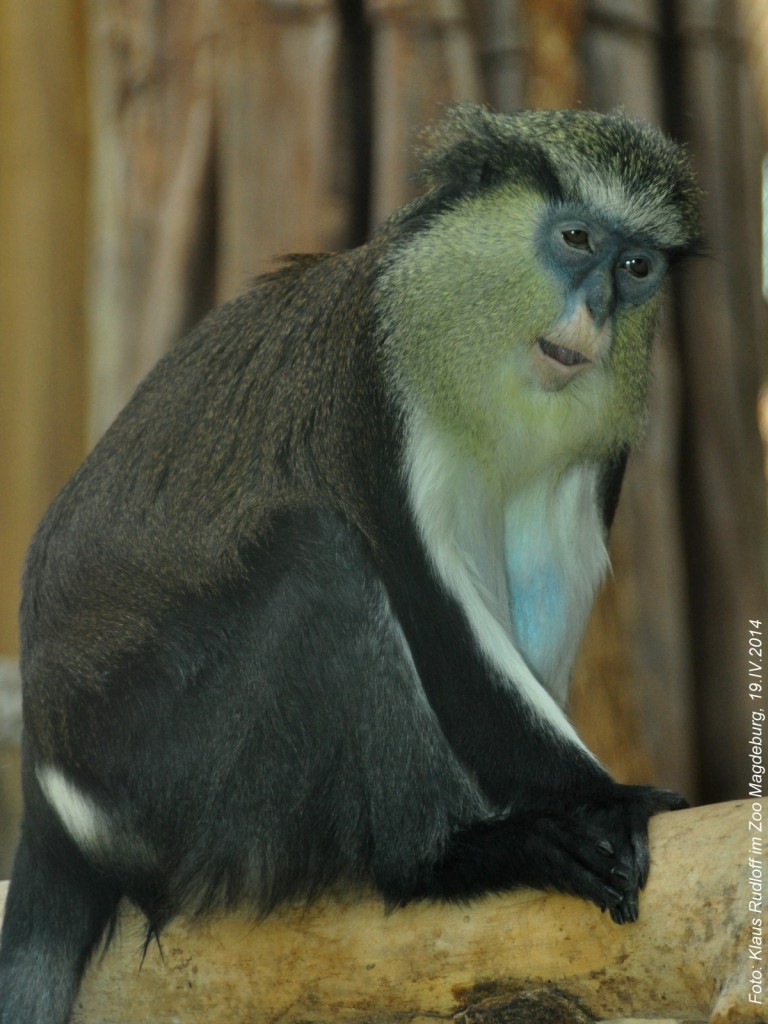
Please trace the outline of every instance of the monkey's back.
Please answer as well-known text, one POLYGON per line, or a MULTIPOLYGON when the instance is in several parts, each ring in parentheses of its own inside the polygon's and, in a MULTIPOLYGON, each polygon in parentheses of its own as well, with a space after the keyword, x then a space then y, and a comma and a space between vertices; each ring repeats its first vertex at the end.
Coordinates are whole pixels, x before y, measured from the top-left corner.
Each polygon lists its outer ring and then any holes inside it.
POLYGON ((365 481, 374 473, 373 461, 358 453, 368 447, 361 423, 369 425, 371 450, 380 452, 375 347, 373 325, 354 322, 355 292, 370 287, 360 263, 370 260, 367 248, 344 254, 292 259, 287 266, 258 280, 249 291, 213 312, 159 362, 51 506, 37 530, 27 558, 21 612, 22 661, 27 727, 35 742, 57 744, 67 732, 39 707, 52 699, 64 709, 74 692, 103 692, 116 663, 149 648, 181 606, 193 610, 202 599, 210 606, 244 584, 285 512, 333 510, 352 521, 360 518, 365 481), (336 293, 338 306, 326 301, 336 293))

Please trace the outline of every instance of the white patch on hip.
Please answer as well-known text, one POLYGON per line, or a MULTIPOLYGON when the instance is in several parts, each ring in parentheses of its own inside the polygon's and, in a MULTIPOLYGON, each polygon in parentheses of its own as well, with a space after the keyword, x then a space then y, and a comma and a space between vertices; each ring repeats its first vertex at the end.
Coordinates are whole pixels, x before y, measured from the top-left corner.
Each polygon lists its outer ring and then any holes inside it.
POLYGON ((92 799, 82 792, 57 769, 51 766, 38 767, 36 774, 43 793, 67 832, 76 844, 85 852, 92 855, 104 853, 109 843, 110 826, 108 818, 92 799))

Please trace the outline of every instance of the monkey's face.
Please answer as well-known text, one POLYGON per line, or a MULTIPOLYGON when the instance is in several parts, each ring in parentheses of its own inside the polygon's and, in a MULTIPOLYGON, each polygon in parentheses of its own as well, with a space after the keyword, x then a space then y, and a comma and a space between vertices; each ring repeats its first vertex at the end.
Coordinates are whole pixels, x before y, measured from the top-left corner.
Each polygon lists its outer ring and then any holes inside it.
MULTIPOLYGON (((618 326, 640 308, 655 300, 667 273, 668 261, 664 251, 641 239, 634 238, 618 225, 607 225, 582 206, 553 208, 549 217, 544 216, 537 241, 543 266, 551 273, 562 290, 563 312, 547 333, 535 341, 537 371, 543 387, 554 391, 565 387, 576 377, 612 359, 618 326)), ((619 331, 618 345, 624 336, 619 331)), ((635 370, 642 375, 640 364, 635 370)))
POLYGON ((418 404, 459 442, 462 448, 501 467, 507 459, 535 470, 542 459, 600 456, 636 439, 644 424, 651 347, 668 263, 665 253, 648 235, 632 234, 609 211, 582 203, 565 206, 510 185, 462 200, 424 230, 413 235, 383 275, 382 292, 388 361, 405 400, 418 404), (532 457, 520 460, 522 444, 532 457))

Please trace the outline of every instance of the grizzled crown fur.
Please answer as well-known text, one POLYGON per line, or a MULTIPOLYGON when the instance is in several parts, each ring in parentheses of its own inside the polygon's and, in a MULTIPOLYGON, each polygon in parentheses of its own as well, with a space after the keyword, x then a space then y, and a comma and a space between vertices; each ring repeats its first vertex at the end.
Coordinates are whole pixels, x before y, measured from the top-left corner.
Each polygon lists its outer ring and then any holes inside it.
POLYGON ((507 183, 524 186, 558 203, 588 203, 591 209, 603 209, 609 218, 624 225, 628 233, 651 236, 655 244, 664 246, 673 257, 691 252, 701 243, 699 212, 701 194, 685 150, 652 125, 619 112, 604 114, 583 110, 547 110, 500 114, 474 105, 464 104, 453 107, 446 118, 425 132, 426 145, 418 178, 430 191, 405 211, 405 217, 436 212, 466 195, 507 183))

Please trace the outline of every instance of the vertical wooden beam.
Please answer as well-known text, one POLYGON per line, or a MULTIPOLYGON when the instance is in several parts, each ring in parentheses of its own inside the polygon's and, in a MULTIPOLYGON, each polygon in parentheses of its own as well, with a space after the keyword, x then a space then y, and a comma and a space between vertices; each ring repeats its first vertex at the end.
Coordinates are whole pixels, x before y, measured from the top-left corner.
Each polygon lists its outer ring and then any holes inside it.
POLYGON ((754 81, 756 102, 765 134, 768 135, 768 6, 764 0, 739 0, 740 19, 754 81))
POLYGON ((211 166, 212 98, 212 52, 216 0, 179 0, 167 5, 147 0, 99 0, 88 5, 90 87, 89 94, 93 144, 90 257, 87 306, 90 342, 90 436, 93 441, 104 431, 143 376, 185 328, 212 304, 211 267, 195 272, 205 242, 206 196, 211 166))
POLYGON ((17 651, 18 582, 23 556, 33 530, 43 510, 81 458, 84 444, 82 299, 84 276, 85 215, 87 179, 84 62, 80 2, 67 0, 48 5, 0 0, 0 335, 0 536, 3 542, 0 563, 0 654, 17 651))
MULTIPOLYGON (((84 446, 83 311, 87 145, 85 121, 84 49, 80 0, 64 0, 48 5, 0 0, 0 548, 0 655, 17 652, 17 613, 23 556, 42 512, 82 457, 84 446)), ((19 810, 18 749, 13 744, 0 750, 0 871, 7 871, 15 841, 19 810)))
POLYGON ((589 105, 607 111, 620 107, 635 116, 660 124, 664 121, 665 107, 660 38, 662 30, 658 0, 588 0, 583 52, 585 61, 589 105))
POLYGON ((372 53, 374 83, 373 118, 374 139, 372 197, 372 218, 375 225, 411 195, 408 180, 417 163, 414 151, 418 129, 441 116, 441 104, 460 101, 483 101, 484 93, 468 12, 461 0, 429 0, 425 4, 409 0, 365 0, 373 32, 372 53))
POLYGON ((683 376, 686 398, 686 424, 683 475, 696 681, 705 797, 711 800, 744 793, 750 723, 748 635, 750 620, 765 619, 768 611, 768 537, 761 447, 756 424, 757 393, 765 363, 767 325, 764 305, 760 296, 759 251, 761 171, 759 146, 754 145, 754 126, 759 123, 753 99, 749 96, 743 45, 731 4, 715 0, 683 0, 677 5, 681 65, 676 107, 679 128, 689 142, 706 194, 704 226, 711 255, 697 264, 682 280, 683 376))
POLYGON ((340 18, 331 0, 296 0, 290 3, 220 0, 220 38, 217 57, 218 252, 217 299, 226 299, 242 289, 254 275, 265 270, 284 252, 313 251, 346 245, 350 205, 348 197, 335 190, 335 162, 347 156, 335 146, 339 136, 336 125, 337 75, 341 34, 340 18))
MULTIPOLYGON (((679 493, 680 424, 682 419, 679 356, 670 306, 653 357, 649 423, 645 437, 631 457, 610 546, 613 572, 600 596, 576 672, 573 714, 586 741, 625 781, 651 781, 682 791, 692 800, 697 797, 693 705, 686 578, 679 493)), ((664 125, 661 31, 658 6, 654 0, 590 0, 583 48, 589 105, 605 111, 621 105, 628 113, 664 125)))
POLYGON ((580 55, 580 46, 584 25, 584 0, 521 0, 522 21, 525 27, 527 58, 526 62, 525 105, 534 108, 557 108, 578 106, 584 95, 584 83, 580 55))
POLYGON ((511 0, 501 3, 490 0, 469 0, 474 25, 479 62, 488 101, 493 108, 502 111, 514 111, 524 106, 524 95, 526 64, 521 7, 524 0, 511 0))

